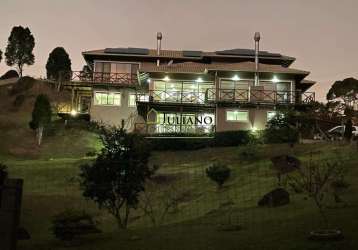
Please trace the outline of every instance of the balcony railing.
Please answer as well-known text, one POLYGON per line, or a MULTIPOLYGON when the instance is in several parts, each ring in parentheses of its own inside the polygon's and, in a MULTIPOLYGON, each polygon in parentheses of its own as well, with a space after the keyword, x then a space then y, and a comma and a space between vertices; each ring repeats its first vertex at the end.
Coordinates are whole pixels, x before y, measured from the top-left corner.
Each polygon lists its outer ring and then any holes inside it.
POLYGON ((136 74, 126 73, 114 73, 96 72, 74 71, 72 71, 72 72, 64 74, 63 79, 72 81, 73 82, 77 82, 98 83, 104 83, 117 85, 134 85, 138 83, 137 75, 136 74))
POLYGON ((201 104, 210 104, 219 102, 230 103, 241 103, 264 104, 307 104, 315 101, 315 93, 313 92, 287 91, 266 90, 260 89, 219 89, 218 91, 215 89, 208 89, 204 92, 196 92, 153 90, 149 90, 149 99, 148 97, 148 93, 144 94, 137 94, 137 101, 142 102, 167 103, 178 103, 201 104), (145 95, 148 98, 144 98, 145 95))

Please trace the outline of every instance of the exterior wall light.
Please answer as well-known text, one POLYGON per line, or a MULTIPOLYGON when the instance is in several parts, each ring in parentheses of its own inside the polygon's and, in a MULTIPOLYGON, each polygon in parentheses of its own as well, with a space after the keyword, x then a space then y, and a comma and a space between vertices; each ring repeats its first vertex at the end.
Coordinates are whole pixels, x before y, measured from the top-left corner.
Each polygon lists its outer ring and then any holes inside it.
POLYGON ((162 79, 167 82, 171 80, 170 79, 168 76, 166 76, 162 79))
POLYGON ((196 82, 201 83, 203 82, 203 80, 200 76, 196 81, 196 82))
POLYGON ((276 83, 280 81, 279 80, 275 75, 272 79, 272 82, 276 83))
POLYGON ((149 77, 147 80, 147 83, 150 83, 151 81, 151 79, 149 77))
POLYGON ((233 81, 239 81, 240 79, 241 78, 237 75, 234 75, 232 78, 233 81))
POLYGON ((252 132, 256 132, 257 130, 257 129, 254 125, 251 129, 252 132))
POLYGON ((70 115, 74 117, 77 116, 77 111, 75 110, 71 110, 70 115))

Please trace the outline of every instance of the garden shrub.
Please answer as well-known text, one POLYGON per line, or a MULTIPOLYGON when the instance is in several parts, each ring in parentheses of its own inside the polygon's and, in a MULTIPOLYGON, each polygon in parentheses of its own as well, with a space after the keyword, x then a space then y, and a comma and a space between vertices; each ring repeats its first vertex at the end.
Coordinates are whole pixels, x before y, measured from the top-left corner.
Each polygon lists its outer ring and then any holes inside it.
POLYGON ((214 138, 214 143, 213 141, 214 146, 218 147, 235 146, 248 144, 252 139, 251 132, 249 131, 227 131, 223 132, 216 132, 214 138))
POLYGON ((79 235, 83 235, 95 233, 99 233, 101 232, 97 227, 96 223, 92 216, 84 211, 74 210, 67 210, 62 212, 53 217, 52 224, 53 224, 51 229, 56 238, 61 240, 68 241, 72 240, 79 235))
POLYGON ((258 159, 259 155, 259 144, 252 143, 248 143, 250 144, 244 145, 239 147, 239 155, 241 159, 246 161, 250 161, 258 159))
POLYGON ((231 169, 224 164, 222 163, 215 163, 206 169, 206 173, 207 177, 211 179, 213 181, 218 185, 218 188, 221 188, 223 185, 229 178, 231 174, 231 169))
POLYGON ((298 130, 292 122, 291 120, 292 116, 288 113, 284 113, 286 114, 279 114, 277 115, 269 121, 268 120, 267 126, 264 132, 264 139, 265 143, 295 143, 298 141, 299 137, 299 132, 298 130))

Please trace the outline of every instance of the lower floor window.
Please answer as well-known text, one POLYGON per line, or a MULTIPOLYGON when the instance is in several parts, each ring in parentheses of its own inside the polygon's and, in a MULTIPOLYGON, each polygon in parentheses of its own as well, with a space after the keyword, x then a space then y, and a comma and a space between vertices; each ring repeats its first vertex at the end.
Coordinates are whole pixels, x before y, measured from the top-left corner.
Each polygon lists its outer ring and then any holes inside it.
POLYGON ((248 120, 248 111, 234 110, 227 110, 226 113, 226 119, 227 121, 240 122, 247 122, 248 120))
POLYGON ((94 104, 97 105, 103 105, 120 106, 121 104, 121 96, 119 92, 95 92, 94 99, 94 104))

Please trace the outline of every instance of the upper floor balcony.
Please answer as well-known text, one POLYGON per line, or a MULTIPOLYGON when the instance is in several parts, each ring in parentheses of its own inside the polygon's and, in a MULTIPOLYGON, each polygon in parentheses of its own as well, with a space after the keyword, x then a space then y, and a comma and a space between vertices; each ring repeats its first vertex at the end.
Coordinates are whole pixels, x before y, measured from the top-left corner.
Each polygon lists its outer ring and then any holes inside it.
POLYGON ((77 82, 97 84, 103 84, 124 85, 132 86, 138 84, 137 74, 132 73, 128 73, 96 72, 77 71, 73 71, 64 75, 64 79, 68 80, 72 82, 77 82))
POLYGON ((194 92, 187 91, 153 90, 149 90, 149 93, 137 94, 137 102, 143 102, 181 104, 189 104, 204 105, 220 103, 230 103, 253 104, 264 104, 271 105, 284 104, 288 105, 297 104, 308 104, 315 101, 315 92, 285 91, 272 90, 258 89, 216 89, 212 88, 201 92, 196 91, 194 92))

